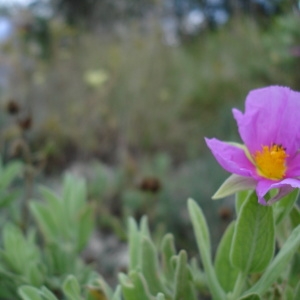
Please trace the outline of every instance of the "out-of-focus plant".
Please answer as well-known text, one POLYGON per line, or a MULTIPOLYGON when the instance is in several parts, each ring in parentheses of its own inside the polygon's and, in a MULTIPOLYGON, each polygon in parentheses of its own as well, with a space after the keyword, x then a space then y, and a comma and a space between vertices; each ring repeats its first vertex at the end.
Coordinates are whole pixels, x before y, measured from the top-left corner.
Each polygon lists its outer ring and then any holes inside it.
POLYGON ((49 274, 49 283, 54 286, 58 284, 67 274, 73 274, 78 276, 81 280, 85 282, 89 276, 90 270, 79 258, 79 254, 87 244, 91 233, 93 229, 94 219, 94 210, 93 205, 86 202, 86 185, 84 181, 66 174, 64 181, 62 196, 58 196, 50 190, 46 188, 41 188, 40 191, 46 201, 44 204, 39 201, 34 201, 30 203, 30 209, 36 221, 38 226, 42 233, 44 242, 45 259, 49 274))
MULTIPOLYGON (((121 299, 120 287, 116 289, 115 293, 103 282, 99 280, 94 283, 94 285, 89 285, 83 290, 77 280, 75 276, 69 275, 64 281, 62 287, 63 293, 68 300, 106 300, 110 299, 113 300, 117 300, 121 299)), ((24 285, 19 288, 18 292, 23 300, 59 300, 50 290, 45 287, 37 288, 28 285, 24 285)))
MULTIPOLYGON (((94 226, 94 206, 87 202, 85 181, 66 174, 64 181, 62 196, 58 196, 48 188, 40 188, 41 193, 45 199, 44 203, 36 200, 30 202, 30 210, 42 234, 43 241, 36 238, 37 233, 32 224, 27 230, 27 235, 23 233, 19 227, 10 223, 6 224, 1 233, 3 246, 0 252, 0 296, 4 299, 15 299, 17 290, 22 285, 30 285, 29 293, 38 289, 44 286, 43 291, 50 290, 58 296, 62 293, 62 286, 65 294, 71 296, 71 287, 75 285, 73 281, 81 287, 88 285, 86 293, 104 289, 103 293, 113 293, 93 268, 86 265, 80 257, 80 253, 86 246, 94 226), (69 274, 77 278, 62 285, 69 274)), ((20 166, 11 164, 2 175, 3 181, 3 186, 6 186, 20 166)), ((22 296, 26 295, 27 288, 24 288, 25 292, 21 293, 22 296)))
POLYGON ((151 238, 146 218, 141 219, 140 230, 132 217, 129 221, 129 234, 128 238, 129 244, 129 255, 130 259, 129 264, 128 275, 122 273, 118 276, 121 284, 123 296, 125 300, 143 299, 148 300, 153 299, 170 299, 175 300, 180 299, 193 300, 197 300, 195 284, 193 286, 193 275, 188 264, 187 255, 186 251, 182 250, 178 253, 176 253, 174 242, 174 238, 172 234, 165 235, 159 249, 154 244, 151 238), (161 264, 158 262, 161 257, 161 264))
POLYGON ((0 287, 0 298, 14 298, 18 286, 22 284, 30 284, 37 287, 45 283, 45 276, 46 270, 45 266, 42 262, 42 256, 41 251, 37 246, 34 232, 32 230, 26 238, 19 228, 12 224, 7 223, 2 232, 3 248, 0 252, 0 276, 1 280, 0 287))
POLYGON ((6 164, 4 164, 2 158, 0 158, 0 208, 6 208, 10 206, 11 202, 17 200, 20 195, 20 191, 12 188, 11 186, 14 180, 22 175, 23 167, 24 167, 22 163, 17 161, 10 162, 6 164))

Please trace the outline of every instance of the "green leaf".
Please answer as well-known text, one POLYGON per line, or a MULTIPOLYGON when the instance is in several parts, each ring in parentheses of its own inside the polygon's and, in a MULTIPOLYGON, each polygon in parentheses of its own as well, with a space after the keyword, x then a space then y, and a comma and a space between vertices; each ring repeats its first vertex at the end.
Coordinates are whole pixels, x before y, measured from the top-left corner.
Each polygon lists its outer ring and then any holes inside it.
POLYGON ((300 253, 298 252, 296 252, 292 259, 291 266, 289 270, 289 277, 288 281, 291 286, 295 287, 297 284, 300 278, 299 279, 300 261, 300 253))
POLYGON ((300 225, 294 229, 289 237, 279 252, 275 257, 275 258, 267 268, 260 278, 245 294, 253 293, 251 292, 257 293, 261 295, 270 287, 285 270, 291 259, 295 253, 298 249, 300 244, 300 225))
POLYGON ((150 236, 149 224, 148 226, 148 220, 147 216, 143 216, 141 219, 140 224, 140 230, 143 235, 150 238, 151 234, 150 236))
POLYGON ((201 209, 194 200, 190 199, 188 201, 188 209, 189 213, 192 223, 196 240, 199 250, 201 258, 207 278, 207 282, 210 290, 215 300, 223 300, 226 298, 225 293, 221 287, 218 281, 212 264, 210 240, 209 233, 207 225, 205 218, 201 209))
POLYGON ((196 299, 190 284, 189 277, 189 271, 187 267, 187 256, 186 251, 182 250, 181 250, 178 256, 178 260, 176 268, 175 277, 175 291, 174 300, 183 300, 181 299, 189 300, 196 299))
POLYGON ((160 293, 156 296, 156 300, 166 300, 165 296, 163 295, 165 294, 160 293))
POLYGON ((238 216, 240 212, 240 208, 241 208, 243 204, 246 200, 252 193, 252 191, 245 190, 243 191, 237 192, 235 196, 235 205, 236 215, 238 216))
POLYGON ((21 286, 18 290, 18 294, 20 295, 23 300, 43 300, 41 296, 41 292, 38 289, 31 286, 21 286))
POLYGON ((113 295, 111 300, 122 300, 122 290, 120 285, 118 285, 113 295))
POLYGON ((217 191, 212 197, 212 199, 220 199, 231 195, 237 192, 246 190, 255 189, 257 182, 253 178, 249 177, 241 176, 234 174, 233 174, 228 178, 227 178, 217 191))
POLYGON ((2 191, 0 195, 0 208, 4 208, 7 207, 15 200, 19 197, 20 193, 19 191, 15 191, 11 192, 12 191, 6 192, 8 191, 2 191))
POLYGON ((140 236, 137 225, 134 219, 133 218, 129 218, 128 223, 129 238, 128 236, 129 244, 129 271, 136 270, 140 264, 140 236))
POLYGON ((66 279, 63 284, 63 291, 66 296, 71 300, 82 300, 81 296, 80 295, 80 288, 79 284, 77 280, 73 275, 69 275, 66 279))
POLYGON ((58 300, 56 296, 49 290, 45 287, 43 287, 42 286, 41 291, 46 300, 58 300))
POLYGON ((287 300, 293 300, 294 298, 294 290, 291 286, 287 285, 285 288, 284 293, 284 299, 287 300))
MULTIPOLYGON (((40 254, 39 250, 35 244, 33 236, 25 237, 19 228, 12 224, 7 223, 3 230, 3 241, 4 249, 1 253, 2 258, 6 263, 9 268, 14 272, 18 274, 23 275, 26 280, 26 283, 34 284, 31 281, 31 271, 36 268, 40 260, 40 254)), ((42 277, 38 278, 41 279, 42 277)))
POLYGON ((187 295, 188 283, 188 274, 186 266, 187 262, 187 256, 186 252, 183 250, 179 252, 178 262, 176 267, 175 280, 175 293, 174 300, 178 300, 183 299, 188 299, 187 295))
POLYGON ((232 242, 235 226, 235 222, 232 222, 227 228, 218 247, 215 260, 215 268, 216 274, 221 285, 223 289, 227 292, 233 291, 234 286, 238 276, 239 271, 231 265, 230 254, 232 242))
POLYGON ((2 171, 0 175, 0 189, 6 189, 17 176, 21 174, 23 166, 23 164, 15 161, 10 163, 2 169, 2 171))
POLYGON ((300 211, 297 205, 294 205, 294 206, 291 211, 290 214, 290 219, 292 227, 295 228, 299 225, 300 225, 300 211))
POLYGON ((141 245, 142 249, 141 248, 142 252, 141 269, 143 274, 147 282, 150 291, 152 295, 155 295, 160 292, 163 292, 164 290, 159 277, 160 272, 158 266, 158 261, 157 252, 154 245, 148 237, 144 237, 143 236, 141 245))
POLYGON ((300 281, 299 281, 295 289, 294 298, 293 300, 299 300, 300 298, 300 281))
POLYGON ((78 221, 78 235, 76 240, 77 244, 77 252, 79 252, 84 248, 85 248, 91 235, 92 231, 94 227, 94 208, 91 204, 90 206, 85 206, 83 210, 80 213, 80 215, 78 221))
POLYGON ((151 295, 146 281, 142 274, 135 271, 130 272, 129 277, 128 277, 124 274, 119 274, 119 280, 121 284, 124 300, 155 300, 155 298, 151 295))
POLYGON ((273 212, 273 208, 270 206, 266 206, 260 205, 257 201, 257 197, 255 193, 252 193, 241 207, 241 211, 236 224, 232 243, 232 247, 230 255, 232 264, 243 273, 254 273, 263 271, 267 266, 271 260, 274 254, 275 242, 275 234, 273 212))
POLYGON ((174 269, 172 265, 171 260, 174 255, 176 255, 176 252, 174 242, 174 238, 172 234, 166 234, 163 239, 161 245, 162 259, 163 273, 165 277, 169 282, 173 283, 174 273, 174 269))
POLYGON ((292 210, 294 206, 294 204, 297 200, 299 195, 299 189, 294 189, 293 191, 284 197, 273 205, 274 209, 275 220, 276 224, 278 224, 288 215, 289 215, 292 210))
POLYGON ((238 299, 241 300, 260 300, 261 298, 258 294, 254 293, 250 294, 246 296, 242 296, 241 298, 238 299))
POLYGON ((39 226, 41 231, 42 231, 43 235, 47 242, 52 242, 56 240, 54 239, 57 239, 59 235, 58 234, 59 230, 57 222, 55 220, 55 215, 43 204, 35 202, 31 202, 29 208, 39 226))

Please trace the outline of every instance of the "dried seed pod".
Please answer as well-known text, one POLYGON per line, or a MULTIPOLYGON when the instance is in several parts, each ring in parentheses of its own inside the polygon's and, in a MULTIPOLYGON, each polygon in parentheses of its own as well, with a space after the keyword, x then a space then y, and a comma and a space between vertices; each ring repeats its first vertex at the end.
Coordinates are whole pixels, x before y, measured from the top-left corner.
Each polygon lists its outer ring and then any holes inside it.
POLYGON ((146 191, 149 192, 156 193, 162 188, 161 183, 159 179, 154 177, 147 177, 143 178, 139 185, 139 189, 146 192, 146 191))
POLYGON ((10 101, 9 99, 6 105, 6 110, 9 114, 13 115, 18 114, 18 113, 20 110, 20 106, 14 99, 10 99, 10 101))
POLYGON ((225 221, 227 221, 231 219, 232 218, 232 214, 233 214, 231 209, 228 207, 222 207, 218 210, 220 211, 218 212, 221 219, 225 221))
POLYGON ((27 117, 20 118, 18 122, 19 127, 25 131, 30 129, 32 125, 32 117, 30 116, 25 116, 27 117))

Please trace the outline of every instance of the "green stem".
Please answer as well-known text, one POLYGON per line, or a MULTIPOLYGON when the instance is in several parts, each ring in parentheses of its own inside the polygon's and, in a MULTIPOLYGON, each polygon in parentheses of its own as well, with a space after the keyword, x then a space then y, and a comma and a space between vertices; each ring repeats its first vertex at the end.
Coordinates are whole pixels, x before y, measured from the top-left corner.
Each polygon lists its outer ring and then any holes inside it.
POLYGON ((230 299, 235 300, 241 295, 243 288, 245 284, 246 276, 247 276, 244 272, 240 272, 237 279, 235 283, 234 289, 233 291, 230 299))

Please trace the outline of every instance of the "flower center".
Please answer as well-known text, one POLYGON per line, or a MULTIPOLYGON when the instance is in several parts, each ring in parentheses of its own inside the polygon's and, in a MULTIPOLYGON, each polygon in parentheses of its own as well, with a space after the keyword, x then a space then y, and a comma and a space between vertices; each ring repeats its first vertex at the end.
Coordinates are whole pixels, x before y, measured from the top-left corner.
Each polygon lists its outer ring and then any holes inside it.
POLYGON ((260 175, 267 178, 276 180, 281 179, 285 176, 286 168, 286 159, 288 156, 285 151, 282 145, 273 144, 272 146, 262 146, 262 150, 255 153, 253 157, 259 174, 260 175))

